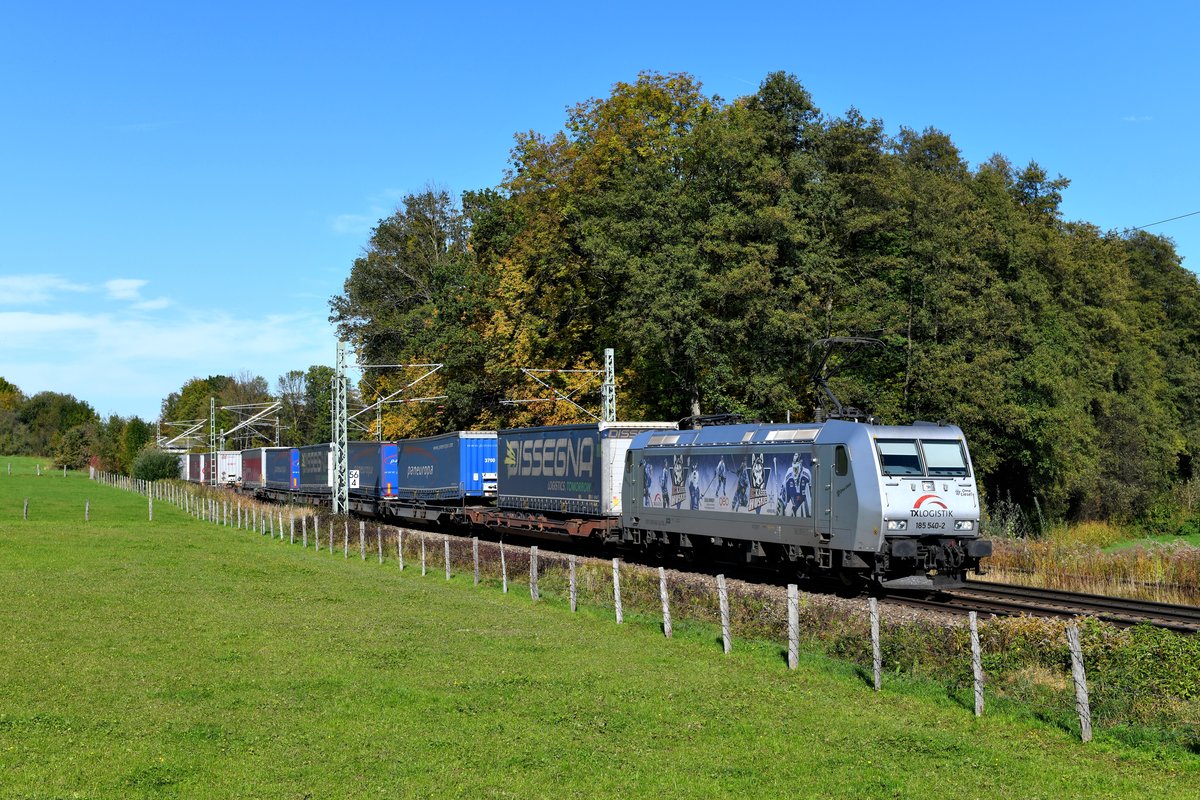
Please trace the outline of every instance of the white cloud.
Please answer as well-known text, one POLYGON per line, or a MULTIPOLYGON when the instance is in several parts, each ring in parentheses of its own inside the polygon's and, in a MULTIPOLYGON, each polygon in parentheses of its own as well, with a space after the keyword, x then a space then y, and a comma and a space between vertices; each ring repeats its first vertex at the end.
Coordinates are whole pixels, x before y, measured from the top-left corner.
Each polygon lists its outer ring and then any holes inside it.
POLYGON ((403 204, 403 200, 410 193, 394 189, 385 189, 364 199, 368 209, 361 213, 344 213, 333 216, 330 220, 330 227, 337 234, 346 235, 367 236, 379 221, 391 215, 403 204))
POLYGON ((341 214, 334 217, 331 221, 331 228, 336 234, 363 236, 369 234, 376 222, 384 216, 384 212, 380 209, 375 214, 341 214))
POLYGON ((124 300, 141 300, 140 289, 149 282, 141 279, 113 279, 105 282, 104 285, 111 299, 124 300))
POLYGON ((37 338, 50 334, 73 333, 91 328, 100 318, 74 313, 45 314, 32 312, 0 312, 0 337, 4 340, 6 349, 32 349, 45 346, 45 341, 37 338))
POLYGON ((170 299, 166 297, 160 297, 153 300, 148 300, 133 304, 131 307, 137 310, 159 310, 168 307, 171 303, 170 299))
MULTIPOLYGON (((2 375, 28 392, 49 390, 69 393, 92 404, 100 413, 136 414, 148 420, 156 417, 162 399, 192 377, 248 371, 266 378, 269 384, 289 369, 304 369, 315 363, 332 363, 336 336, 321 312, 261 316, 248 328, 245 319, 225 311, 203 310, 184 311, 165 318, 136 314, 134 305, 120 312, 39 314, 30 312, 0 312, 0 341, 5 341, 2 375)), ((151 299, 144 304, 154 305, 164 301, 151 299)))
POLYGON ((1130 115, 1122 117, 1122 121, 1132 123, 1149 122, 1154 120, 1154 117, 1150 116, 1139 116, 1130 115))
POLYGON ((18 275, 0 276, 0 304, 15 305, 41 304, 50 301, 57 293, 68 292, 81 293, 91 291, 88 286, 76 283, 56 274, 28 274, 18 275))

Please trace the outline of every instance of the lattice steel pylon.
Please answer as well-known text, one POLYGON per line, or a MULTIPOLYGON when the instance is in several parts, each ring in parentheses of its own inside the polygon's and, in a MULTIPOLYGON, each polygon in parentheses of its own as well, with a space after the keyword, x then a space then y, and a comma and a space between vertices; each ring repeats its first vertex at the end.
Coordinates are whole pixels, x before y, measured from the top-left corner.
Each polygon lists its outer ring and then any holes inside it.
POLYGON ((601 415, 604 422, 615 422, 617 418, 616 409, 616 398, 614 352, 613 348, 605 348, 604 353, 604 378, 601 389, 602 411, 601 415))
POLYGON ((345 342, 339 341, 337 345, 337 353, 332 390, 333 394, 333 475, 332 508, 334 514, 344 514, 349 512, 348 437, 348 420, 345 342))
POLYGON ((208 482, 210 486, 217 486, 216 469, 216 464, 218 457, 216 427, 216 414, 215 397, 210 397, 209 440, 209 449, 208 482))

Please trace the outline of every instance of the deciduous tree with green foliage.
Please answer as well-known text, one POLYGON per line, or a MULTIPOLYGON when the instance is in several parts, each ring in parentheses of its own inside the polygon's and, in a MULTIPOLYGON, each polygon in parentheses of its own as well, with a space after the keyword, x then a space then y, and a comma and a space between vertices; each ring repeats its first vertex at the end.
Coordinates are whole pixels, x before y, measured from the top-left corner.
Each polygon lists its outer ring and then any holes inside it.
MULTIPOLYGON (((518 134, 500 187, 465 193, 461 211, 442 190, 418 193, 378 226, 332 307, 332 317, 366 363, 445 362, 432 393, 450 395, 443 408, 408 408, 393 414, 384 434, 398 436, 480 426, 561 422, 580 418, 565 404, 502 405, 502 400, 533 395, 519 368, 595 368, 605 346, 617 349, 622 417, 672 419, 696 412, 735 411, 765 421, 814 414, 816 399, 807 383, 816 339, 868 334, 887 346, 843 370, 833 383, 839 397, 896 423, 945 418, 964 427, 986 495, 1040 506, 1048 516, 1128 518, 1142 513, 1177 482, 1193 478, 1200 432, 1200 286, 1167 239, 1139 231, 1126 237, 1062 217, 1061 204, 1070 182, 1034 162, 1018 168, 999 153, 972 169, 946 132, 903 128, 894 134, 853 107, 840 116, 824 115, 794 75, 769 74, 754 94, 730 101, 705 94, 699 81, 686 74, 645 73, 569 110, 561 132, 518 134)), ((404 384, 402 375, 368 374, 364 388, 375 396, 404 384)))

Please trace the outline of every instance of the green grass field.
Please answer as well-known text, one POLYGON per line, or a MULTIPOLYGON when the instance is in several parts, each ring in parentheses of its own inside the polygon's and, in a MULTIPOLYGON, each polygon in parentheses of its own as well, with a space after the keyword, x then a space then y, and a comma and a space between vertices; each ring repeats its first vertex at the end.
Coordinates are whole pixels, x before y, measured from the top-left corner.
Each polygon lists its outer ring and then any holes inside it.
POLYGON ((990 714, 979 720, 943 690, 893 679, 876 695, 858 669, 813 655, 789 673, 776 644, 736 643, 733 655, 723 657, 715 628, 677 623, 675 640, 664 640, 654 620, 634 617, 618 628, 607 610, 586 608, 576 615, 555 599, 532 604, 520 579, 506 596, 493 583, 475 587, 466 569, 447 583, 439 568, 422 578, 418 570, 306 550, 254 534, 203 524, 160 501, 149 524, 144 497, 91 483, 83 474, 33 476, 32 459, 0 459, 0 796, 5 797, 772 797, 931 798, 1194 797, 1200 782, 1200 757, 1178 752, 1142 752, 1102 739, 1085 746, 1069 731, 1019 715, 990 714), (92 522, 83 523, 84 498, 92 500, 92 522), (30 498, 30 521, 20 519, 23 498, 30 498))

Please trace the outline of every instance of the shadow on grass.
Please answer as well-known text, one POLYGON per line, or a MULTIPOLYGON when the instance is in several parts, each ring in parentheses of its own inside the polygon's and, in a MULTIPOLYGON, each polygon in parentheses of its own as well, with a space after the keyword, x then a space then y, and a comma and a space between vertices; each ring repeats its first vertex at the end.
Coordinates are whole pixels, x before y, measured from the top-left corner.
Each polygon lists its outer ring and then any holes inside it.
POLYGON ((867 688, 874 689, 874 676, 872 671, 860 665, 853 665, 853 674, 859 678, 867 688))

